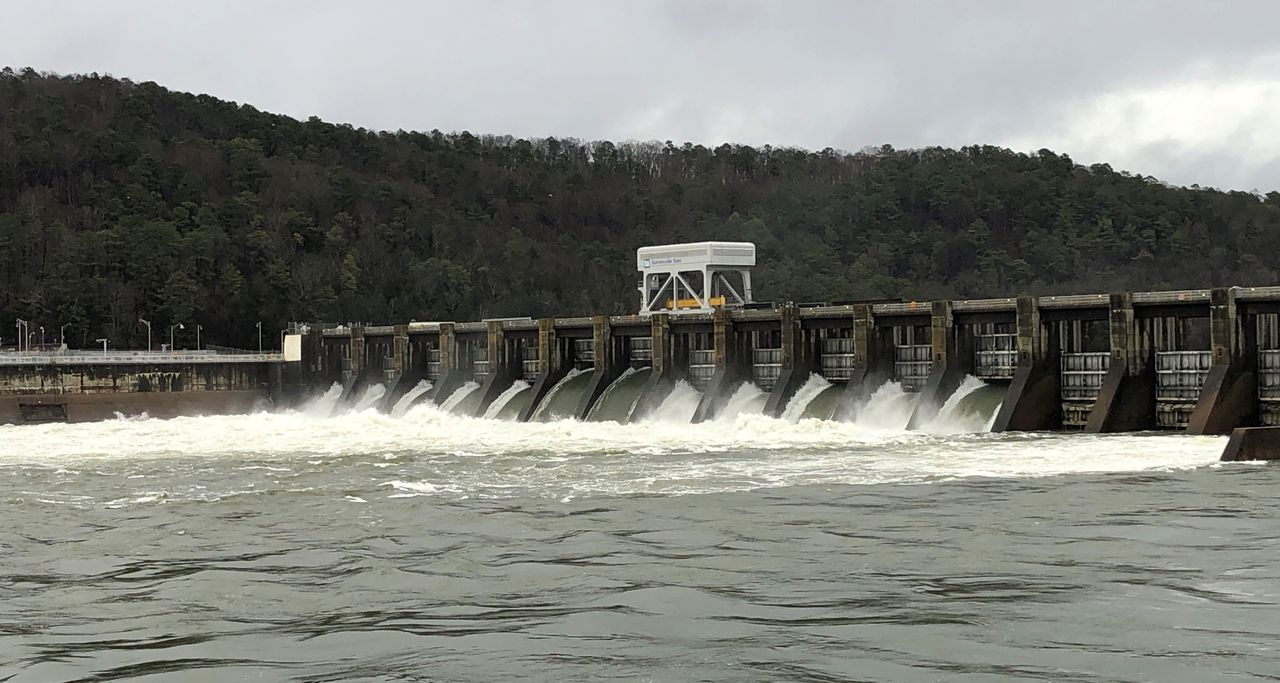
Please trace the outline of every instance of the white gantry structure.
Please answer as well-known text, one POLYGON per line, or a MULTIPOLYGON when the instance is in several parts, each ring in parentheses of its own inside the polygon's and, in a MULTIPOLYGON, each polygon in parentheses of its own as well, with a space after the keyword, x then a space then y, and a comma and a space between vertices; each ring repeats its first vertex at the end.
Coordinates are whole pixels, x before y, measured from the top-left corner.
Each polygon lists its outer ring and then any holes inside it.
POLYGON ((637 267, 642 277, 639 287, 641 303, 639 314, 645 316, 658 312, 687 313, 711 313, 714 309, 739 307, 752 302, 750 270, 756 263, 755 245, 747 242, 710 242, 703 242, 642 247, 637 250, 637 267))

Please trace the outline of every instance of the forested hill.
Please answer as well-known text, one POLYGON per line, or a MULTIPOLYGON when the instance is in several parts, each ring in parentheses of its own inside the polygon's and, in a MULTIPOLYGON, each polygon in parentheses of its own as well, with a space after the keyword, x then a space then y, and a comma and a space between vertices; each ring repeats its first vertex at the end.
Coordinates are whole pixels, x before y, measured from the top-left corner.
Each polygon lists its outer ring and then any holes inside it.
POLYGON ((871 297, 942 297, 1276 283, 1280 236, 1280 196, 1170 187, 1101 166, 1083 167, 1049 150, 1029 155, 989 146, 914 150, 876 149, 853 154, 779 148, 537 140, 432 131, 381 133, 311 119, 304 122, 209 97, 174 92, 154 84, 94 76, 61 77, 5 70, 0 79, 0 335, 11 341, 16 316, 51 330, 68 321, 75 346, 107 335, 115 346, 146 343, 140 315, 160 329, 172 322, 201 323, 208 342, 250 346, 258 319, 270 331, 290 320, 397 321, 635 311, 634 249, 645 244, 707 239, 750 240, 760 246, 756 297, 765 300, 838 300, 871 297))

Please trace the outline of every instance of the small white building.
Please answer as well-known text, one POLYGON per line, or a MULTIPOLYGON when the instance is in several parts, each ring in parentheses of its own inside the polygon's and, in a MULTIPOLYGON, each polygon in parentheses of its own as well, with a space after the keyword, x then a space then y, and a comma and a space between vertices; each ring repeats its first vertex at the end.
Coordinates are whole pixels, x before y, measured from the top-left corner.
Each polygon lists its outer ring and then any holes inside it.
POLYGON ((640 316, 658 312, 689 313, 711 313, 715 308, 739 307, 752 302, 750 269, 756 264, 755 244, 746 242, 703 242, 642 247, 637 250, 637 267, 641 274, 639 289, 641 301, 640 316))

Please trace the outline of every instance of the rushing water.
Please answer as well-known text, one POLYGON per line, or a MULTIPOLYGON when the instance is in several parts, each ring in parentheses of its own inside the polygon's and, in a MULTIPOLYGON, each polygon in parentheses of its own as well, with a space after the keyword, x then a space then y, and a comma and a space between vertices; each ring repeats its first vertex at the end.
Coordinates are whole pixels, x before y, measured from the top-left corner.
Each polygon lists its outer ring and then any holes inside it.
POLYGON ((551 421, 569 419, 575 416, 583 393, 592 376, 592 372, 588 370, 573 369, 548 392, 536 409, 532 419, 540 421, 551 421))
MULTIPOLYGON (((700 394, 682 382, 645 422, 509 422, 452 415, 443 407, 413 405, 400 417, 360 410, 329 418, 315 404, 296 413, 0 427, 0 680, 11 682, 144 680, 683 680, 750 681, 1091 680, 1150 681, 1273 680, 1280 666, 1280 570, 1274 556, 1280 537, 1280 467, 1215 463, 1225 439, 1179 435, 951 434, 903 431, 912 402, 894 383, 882 387, 852 422, 772 419, 758 414, 688 425, 700 394)), ((943 414, 960 426, 983 387, 973 387, 943 414)))
POLYGON ((408 410, 411 407, 432 388, 433 384, 428 380, 424 380, 419 381, 416 385, 404 394, 395 404, 390 412, 394 416, 399 417, 404 415, 408 410))
POLYGON ((652 375, 652 370, 648 367, 639 369, 628 368, 602 394, 588 416, 590 421, 612 421, 624 424, 629 422, 642 393, 645 384, 652 375))
POLYGON ((493 401, 486 409, 484 417, 488 419, 497 419, 503 412, 506 407, 511 401, 524 392, 530 389, 530 384, 522 380, 515 380, 511 386, 493 400, 493 401))
POLYGON ((822 394, 832 387, 831 383, 818 374, 811 374, 804 384, 796 392, 786 406, 781 417, 787 422, 795 422, 805 416, 811 404, 822 394))
POLYGON ((351 412, 361 412, 374 407, 386 393, 386 385, 379 383, 368 387, 358 401, 351 408, 351 412))

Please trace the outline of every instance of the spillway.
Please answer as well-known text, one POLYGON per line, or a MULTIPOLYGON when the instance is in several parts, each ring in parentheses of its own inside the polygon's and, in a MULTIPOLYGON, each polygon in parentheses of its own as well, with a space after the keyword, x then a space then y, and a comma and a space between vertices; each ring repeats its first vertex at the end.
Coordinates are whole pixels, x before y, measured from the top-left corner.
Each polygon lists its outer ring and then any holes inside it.
POLYGON ((991 423, 1003 399, 1004 387, 989 384, 969 375, 946 401, 940 409, 936 417, 922 427, 922 431, 943 434, 965 433, 988 431, 991 423))
POLYGON ((342 384, 338 382, 334 382, 324 394, 315 398, 304 405, 301 411, 302 413, 311 417, 328 417, 332 415, 341 396, 343 389, 342 384))
POLYGON ((720 411, 716 415, 715 420, 723 422, 732 422, 742 415, 758 414, 762 412, 769 395, 751 382, 744 382, 733 393, 720 411))
POLYGON ((575 369, 571 371, 549 391, 537 408, 532 417, 533 421, 547 421, 574 418, 582 395, 586 389, 592 373, 588 371, 575 369))
POLYGON ((349 412, 361 412, 371 408, 386 394, 386 385, 379 383, 368 387, 362 396, 351 408, 349 412))
POLYGON ((691 422, 700 402, 702 394, 685 380, 681 380, 676 382, 671 391, 652 413, 644 418, 641 422, 662 422, 685 423, 691 422))
MULTIPOLYGON (((460 415, 467 414, 466 409, 466 405, 473 397, 479 388, 479 384, 473 381, 468 381, 458 388, 440 404, 440 410, 447 413, 460 415)), ((475 400, 471 402, 471 412, 474 412, 475 404, 479 399, 475 396, 475 400)))
POLYGON ((786 406, 781 419, 790 422, 797 422, 803 417, 810 417, 806 413, 813 402, 821 395, 834 386, 822 376, 816 373, 810 375, 806 382, 796 392, 786 406))
POLYGON ((522 393, 528 391, 532 385, 522 380, 516 380, 512 385, 497 397, 493 401, 486 410, 483 417, 487 419, 498 419, 509 403, 522 393))
POLYGON ((653 372, 648 367, 639 369, 629 368, 605 389, 586 419, 596 422, 609 421, 624 424, 629 422, 645 385, 653 372))
POLYGON ((918 395, 905 390, 900 383, 890 380, 876 389, 864 404, 856 407, 852 421, 856 424, 878 430, 889 431, 904 431, 909 423, 918 395))
POLYGON ((400 398, 393 407, 390 413, 392 416, 399 417, 403 416, 416 402, 432 388, 432 383, 427 380, 420 380, 417 384, 400 398))

